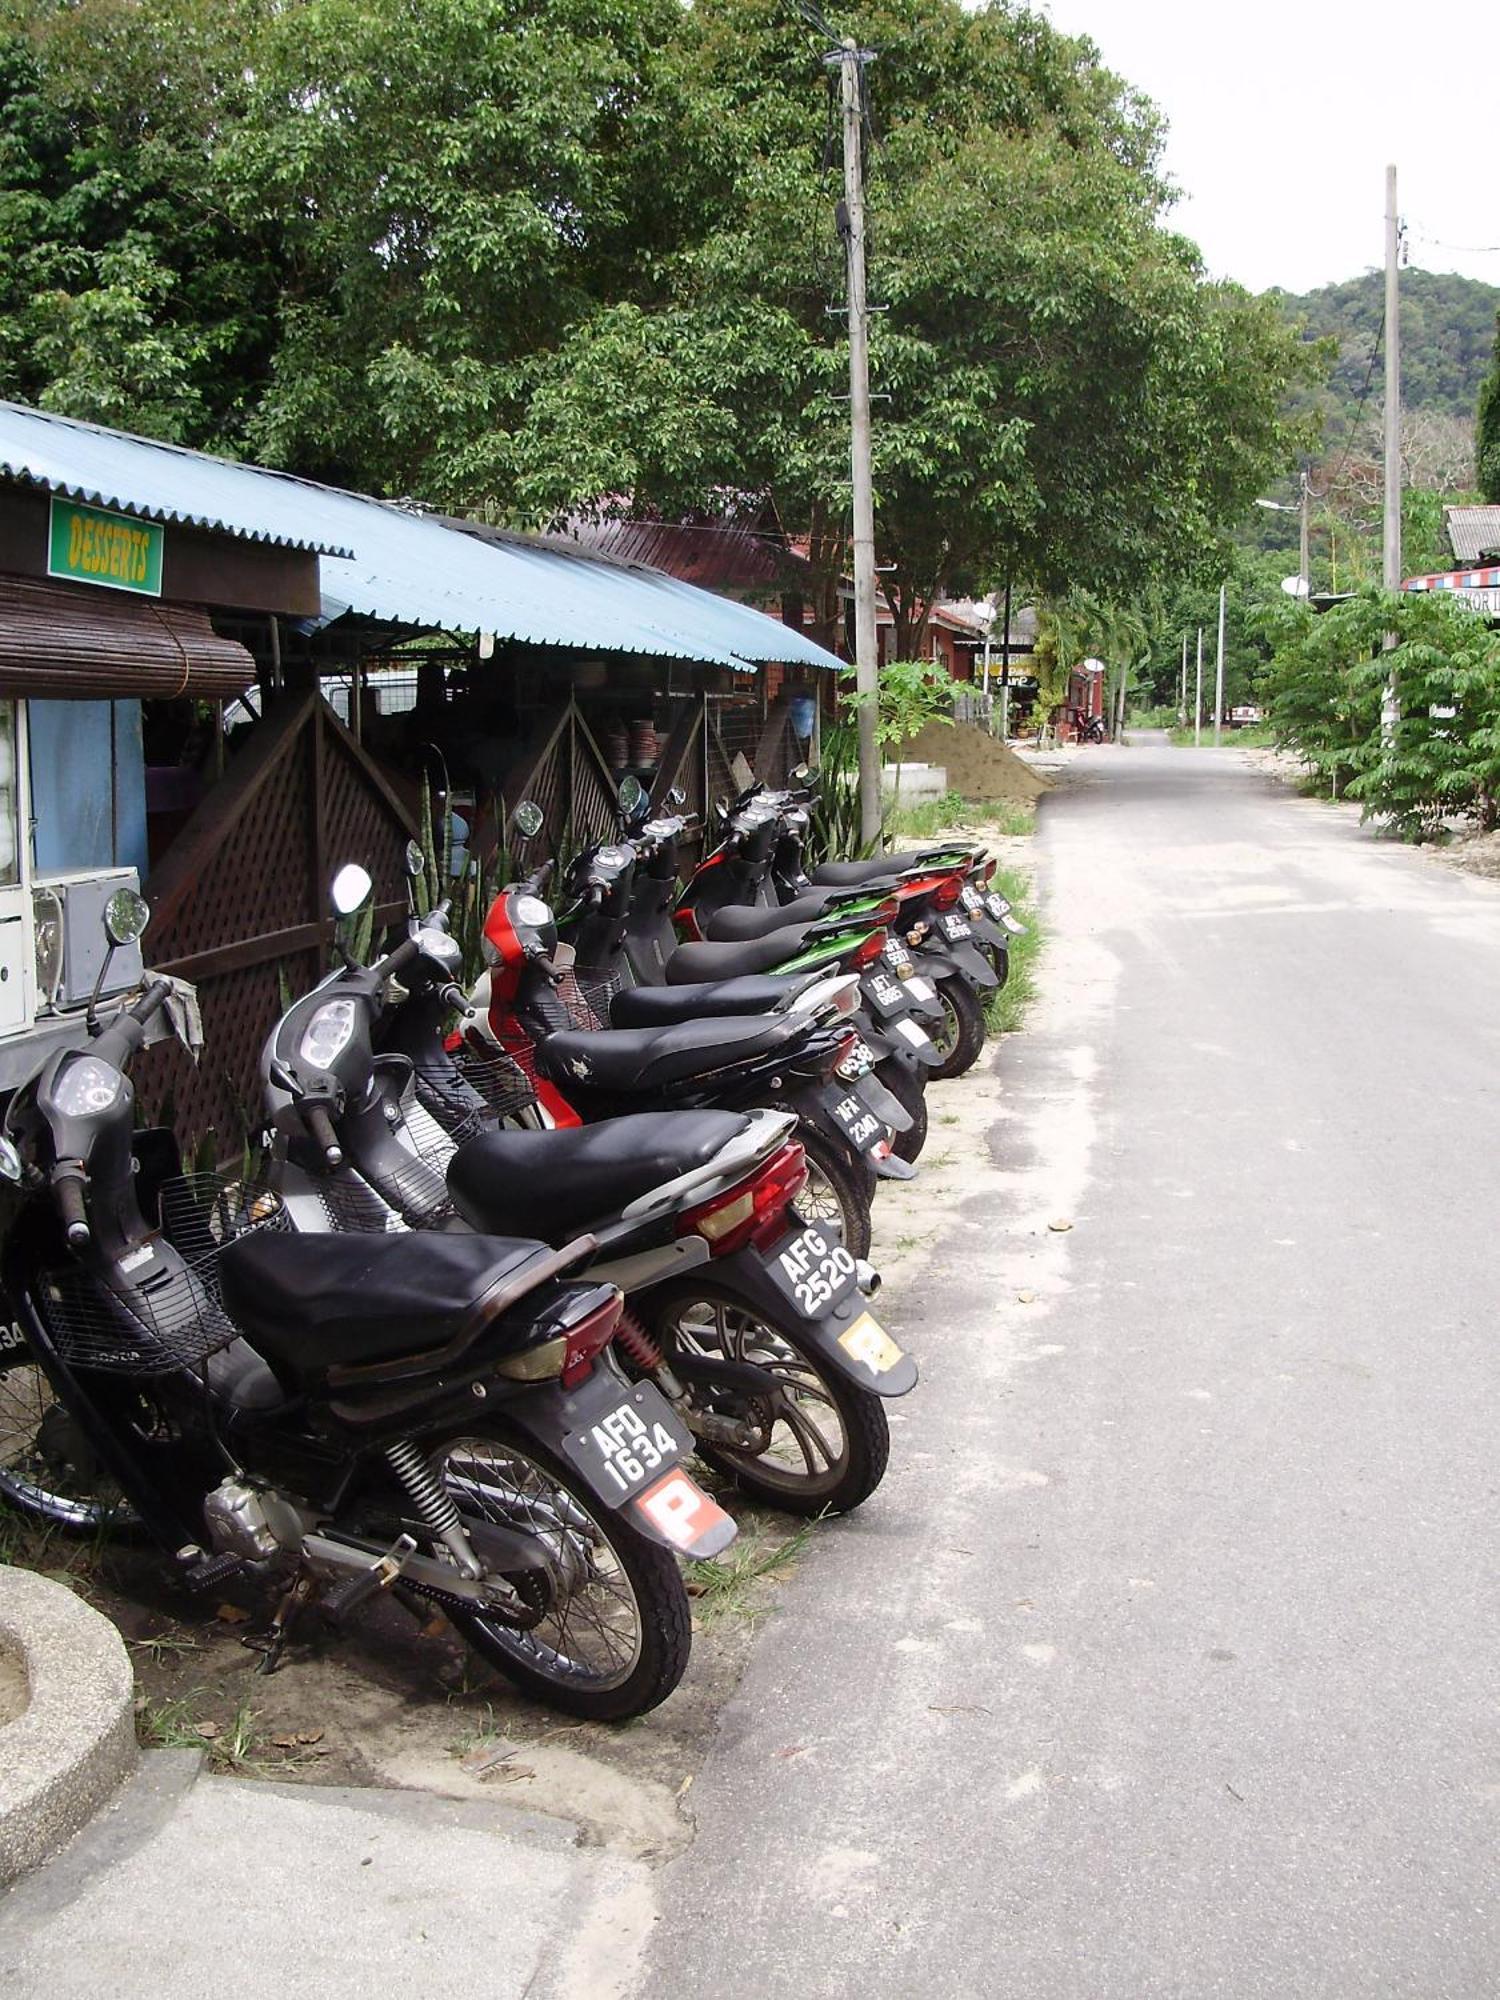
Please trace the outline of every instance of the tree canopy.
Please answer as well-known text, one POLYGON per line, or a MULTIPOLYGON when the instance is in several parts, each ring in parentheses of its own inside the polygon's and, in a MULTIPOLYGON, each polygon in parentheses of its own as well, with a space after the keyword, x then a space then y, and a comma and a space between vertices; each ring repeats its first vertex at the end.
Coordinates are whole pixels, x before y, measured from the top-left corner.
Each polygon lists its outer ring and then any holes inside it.
MULTIPOLYGON (((825 51, 781 0, 295 0, 0 0, 0 393, 319 476, 531 525, 601 504, 716 509, 748 495, 773 502, 831 584, 845 559, 848 483, 842 283, 825 51)), ((873 51, 869 156, 875 334, 877 530, 903 647, 917 646, 933 595, 1017 579, 1126 598, 1169 570, 1204 565, 1257 488, 1287 464, 1294 434, 1282 412, 1310 360, 1275 305, 1206 279, 1194 247, 1171 229, 1156 112, 1080 41, 1021 8, 943 0, 870 0, 849 24, 873 51)))

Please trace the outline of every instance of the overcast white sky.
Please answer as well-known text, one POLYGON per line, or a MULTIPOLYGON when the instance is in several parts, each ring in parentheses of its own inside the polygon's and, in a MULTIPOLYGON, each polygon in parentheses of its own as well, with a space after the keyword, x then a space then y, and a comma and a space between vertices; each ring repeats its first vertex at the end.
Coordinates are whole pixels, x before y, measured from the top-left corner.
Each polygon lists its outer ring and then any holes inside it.
POLYGON ((1089 35, 1109 66, 1154 99, 1170 123, 1165 164, 1182 193, 1174 223, 1201 246, 1210 270, 1259 290, 1276 283, 1295 293, 1354 276, 1384 261, 1384 167, 1398 166, 1398 208, 1409 226, 1410 264, 1432 270, 1455 270, 1500 285, 1500 256, 1451 246, 1500 246, 1500 148, 1495 111, 1498 84, 1492 31, 1500 22, 1486 7, 1468 11, 1391 5, 1388 0, 1264 0, 1252 5, 1178 0, 1038 0, 1060 30, 1089 35))

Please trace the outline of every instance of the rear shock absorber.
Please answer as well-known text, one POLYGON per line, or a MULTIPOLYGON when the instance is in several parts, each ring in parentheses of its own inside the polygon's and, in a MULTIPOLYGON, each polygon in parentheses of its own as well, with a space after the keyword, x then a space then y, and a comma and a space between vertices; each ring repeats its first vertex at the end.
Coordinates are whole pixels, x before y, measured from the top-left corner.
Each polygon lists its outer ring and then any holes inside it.
POLYGON ((634 1313, 627 1308, 622 1314, 616 1330, 616 1342, 627 1358, 640 1372, 653 1378, 669 1398, 680 1403, 687 1392, 666 1361, 660 1346, 651 1336, 634 1313))
POLYGON ((414 1503, 423 1522, 449 1551, 461 1573, 475 1579, 482 1574, 482 1568, 464 1531, 455 1501, 433 1466, 412 1441, 403 1439, 390 1444, 384 1449, 387 1459, 414 1503))

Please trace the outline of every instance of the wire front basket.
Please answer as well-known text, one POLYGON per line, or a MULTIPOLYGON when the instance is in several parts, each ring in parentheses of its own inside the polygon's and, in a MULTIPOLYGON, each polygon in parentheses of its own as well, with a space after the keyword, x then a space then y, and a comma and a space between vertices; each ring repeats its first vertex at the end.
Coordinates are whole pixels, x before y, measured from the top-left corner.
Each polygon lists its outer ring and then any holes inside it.
POLYGON ((238 1329, 223 1308, 218 1260, 227 1243, 268 1230, 289 1231, 292 1223, 278 1194, 255 1181, 194 1174, 165 1182, 160 1191, 162 1237, 149 1240, 135 1269, 106 1276, 73 1264, 44 1274, 36 1289, 36 1305, 59 1357, 72 1367, 133 1377, 148 1376, 196 1365, 237 1337, 238 1329))

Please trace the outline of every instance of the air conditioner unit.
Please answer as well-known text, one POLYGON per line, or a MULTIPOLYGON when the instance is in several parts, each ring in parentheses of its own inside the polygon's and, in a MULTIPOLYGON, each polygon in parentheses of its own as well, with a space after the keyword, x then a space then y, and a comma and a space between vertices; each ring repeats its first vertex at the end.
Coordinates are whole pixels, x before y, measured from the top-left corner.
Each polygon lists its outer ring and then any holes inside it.
MULTIPOLYGON (((51 1003, 60 1011, 82 1006, 88 1001, 109 945, 104 925, 104 910, 111 897, 121 889, 138 890, 138 877, 135 869, 119 868, 54 878, 33 884, 33 904, 37 933, 38 1007, 51 1003), (49 930, 60 930, 60 963, 49 930), (61 911, 60 928, 57 923, 57 906, 61 911)), ((123 992, 137 983, 142 973, 140 944, 130 944, 114 951, 103 990, 106 995, 123 992)))

